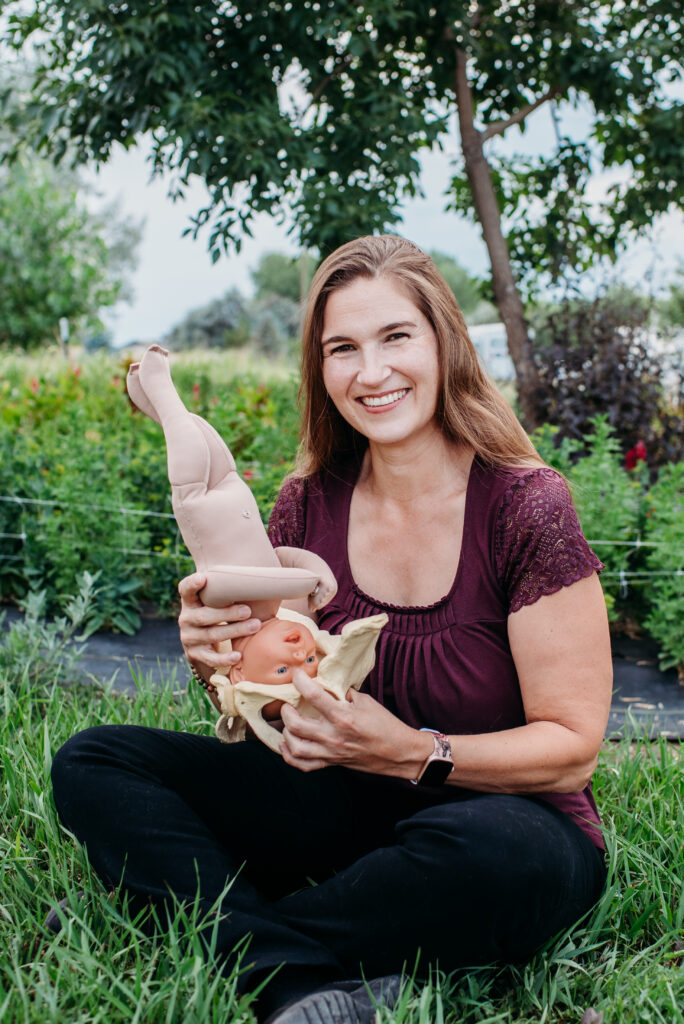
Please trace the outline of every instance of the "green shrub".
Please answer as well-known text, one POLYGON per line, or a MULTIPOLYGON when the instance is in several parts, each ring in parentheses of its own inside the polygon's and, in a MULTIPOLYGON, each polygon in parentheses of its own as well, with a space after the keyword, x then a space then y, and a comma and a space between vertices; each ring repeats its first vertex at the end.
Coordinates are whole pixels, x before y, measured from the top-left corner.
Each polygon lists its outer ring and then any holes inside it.
MULTIPOLYGON (((0 599, 21 601, 31 589, 44 591, 46 614, 60 614, 79 574, 86 570, 96 577, 89 622, 126 632, 138 629, 140 604, 146 601, 166 614, 176 609, 178 580, 194 568, 172 516, 163 434, 156 423, 133 409, 123 388, 129 362, 98 354, 75 368, 60 358, 26 363, 6 358, 0 394, 0 599)), ((296 380, 273 373, 264 379, 242 371, 243 361, 236 357, 205 359, 193 353, 192 361, 173 360, 174 381, 188 408, 207 418, 231 446, 240 470, 253 490, 263 516, 267 518, 284 475, 290 469, 297 442, 296 380)))
POLYGON ((631 545, 639 537, 641 481, 624 469, 619 443, 605 417, 599 416, 593 420, 594 432, 584 436, 586 454, 575 462, 569 470, 568 479, 584 533, 606 567, 600 578, 608 601, 611 618, 616 618, 620 608, 620 599, 625 596, 620 583, 620 574, 634 567, 634 558, 639 550, 631 545))
POLYGON ((682 398, 682 371, 653 346, 651 336, 654 332, 649 301, 634 291, 618 287, 593 300, 574 298, 566 299, 558 308, 537 315, 534 321, 536 362, 539 378, 534 397, 538 421, 558 426, 557 441, 566 437, 580 441, 591 429, 591 423, 598 414, 606 414, 624 453, 641 440, 646 444, 649 463, 653 468, 684 457, 683 409, 678 405, 682 398), (674 383, 679 396, 672 403, 668 394, 674 383))
POLYGON ((558 428, 547 426, 536 432, 532 439, 540 454, 549 464, 565 475, 568 481, 584 534, 605 566, 601 579, 611 620, 616 620, 625 610, 625 596, 620 574, 638 567, 639 549, 633 546, 641 531, 642 477, 625 469, 619 442, 605 416, 597 416, 591 422, 592 431, 584 435, 582 443, 566 437, 556 447, 558 428))
POLYGON ((649 583, 652 610, 643 624, 661 646, 661 668, 677 667, 680 679, 684 683, 684 464, 680 463, 662 468, 656 483, 647 494, 646 538, 649 543, 647 559, 648 570, 654 574, 649 583))

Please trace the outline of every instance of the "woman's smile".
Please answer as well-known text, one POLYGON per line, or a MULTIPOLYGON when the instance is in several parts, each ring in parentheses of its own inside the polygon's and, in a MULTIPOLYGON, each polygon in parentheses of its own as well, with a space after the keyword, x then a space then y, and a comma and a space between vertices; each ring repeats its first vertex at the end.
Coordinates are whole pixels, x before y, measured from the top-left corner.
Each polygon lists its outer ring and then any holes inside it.
POLYGON ((360 396, 357 401, 370 410, 376 412, 385 411, 391 405, 395 405, 405 397, 409 390, 407 387, 380 395, 374 395, 360 396))

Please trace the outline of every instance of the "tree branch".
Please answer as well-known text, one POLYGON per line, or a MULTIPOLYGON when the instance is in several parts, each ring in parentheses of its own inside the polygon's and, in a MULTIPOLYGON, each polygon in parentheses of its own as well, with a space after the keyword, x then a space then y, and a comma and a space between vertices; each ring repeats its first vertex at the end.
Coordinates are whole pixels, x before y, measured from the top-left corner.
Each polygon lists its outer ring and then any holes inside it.
POLYGON ((317 103, 328 84, 334 79, 342 68, 349 65, 353 59, 350 54, 345 54, 336 59, 332 70, 317 86, 312 92, 311 101, 307 110, 317 103))
POLYGON ((482 140, 485 141, 493 136, 502 134, 505 130, 513 125, 520 123, 536 109, 546 102, 560 94, 561 90, 559 86, 554 86, 533 103, 527 105, 519 110, 507 120, 494 123, 488 126, 481 134, 482 140))

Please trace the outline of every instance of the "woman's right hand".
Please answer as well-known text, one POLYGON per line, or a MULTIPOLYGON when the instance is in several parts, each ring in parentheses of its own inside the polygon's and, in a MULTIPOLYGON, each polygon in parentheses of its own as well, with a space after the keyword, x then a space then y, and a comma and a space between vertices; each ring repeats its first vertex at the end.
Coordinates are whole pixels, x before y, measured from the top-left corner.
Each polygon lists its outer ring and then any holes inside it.
POLYGON ((241 659, 238 651, 226 651, 220 654, 215 645, 221 642, 256 633, 261 625, 260 620, 251 618, 251 611, 247 605, 237 604, 218 609, 208 607, 202 604, 198 594, 206 584, 206 577, 200 573, 194 573, 180 581, 178 588, 181 599, 181 611, 179 617, 180 639, 188 658, 201 672, 203 666, 212 669, 230 668, 241 659))

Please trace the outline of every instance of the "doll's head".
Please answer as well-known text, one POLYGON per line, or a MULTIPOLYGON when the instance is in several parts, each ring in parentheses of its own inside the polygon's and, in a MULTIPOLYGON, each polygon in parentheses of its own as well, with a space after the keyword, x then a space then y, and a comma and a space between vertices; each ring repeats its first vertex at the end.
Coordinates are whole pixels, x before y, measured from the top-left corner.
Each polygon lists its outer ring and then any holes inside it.
POLYGON ((241 652, 242 656, 240 663, 231 669, 229 675, 231 682, 236 683, 245 680, 256 683, 272 685, 292 683, 294 669, 299 668, 312 678, 317 675, 318 663, 313 635, 306 627, 285 619, 273 618, 264 623, 256 634, 233 641, 233 648, 241 652))

